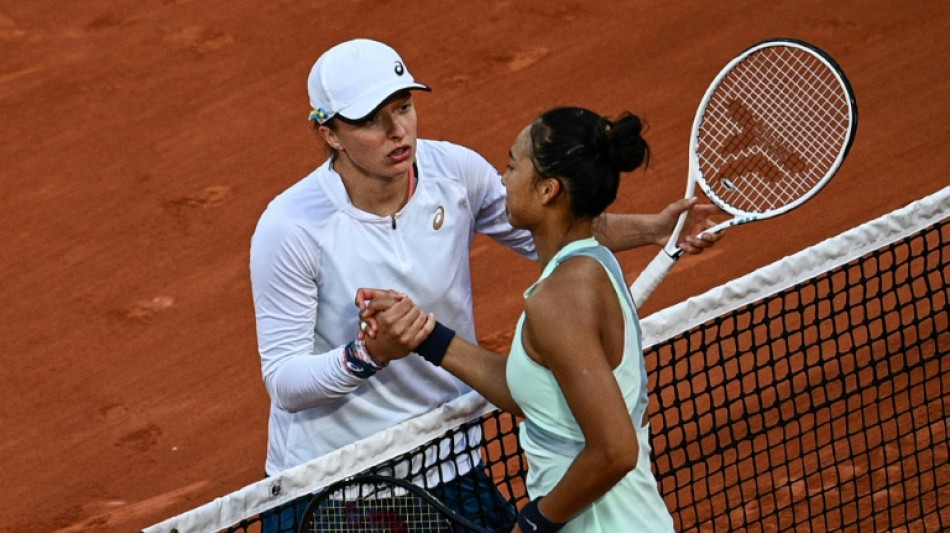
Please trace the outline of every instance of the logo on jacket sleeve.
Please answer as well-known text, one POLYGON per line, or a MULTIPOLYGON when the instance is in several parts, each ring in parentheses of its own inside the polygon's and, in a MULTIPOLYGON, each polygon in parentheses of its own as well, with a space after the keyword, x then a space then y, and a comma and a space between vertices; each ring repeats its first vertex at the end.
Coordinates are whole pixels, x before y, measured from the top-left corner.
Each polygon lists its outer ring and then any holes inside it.
POLYGON ((443 206, 439 206, 435 209, 434 216, 432 226, 436 231, 440 230, 443 225, 445 217, 445 210, 443 206))

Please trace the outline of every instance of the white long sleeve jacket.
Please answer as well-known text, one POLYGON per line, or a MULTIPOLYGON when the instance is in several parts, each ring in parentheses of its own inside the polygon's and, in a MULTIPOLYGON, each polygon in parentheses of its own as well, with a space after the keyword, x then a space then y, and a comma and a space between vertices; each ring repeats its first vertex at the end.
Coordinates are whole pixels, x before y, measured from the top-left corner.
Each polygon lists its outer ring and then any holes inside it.
POLYGON ((469 149, 447 142, 418 140, 416 161, 418 181, 414 195, 395 216, 381 217, 358 210, 350 202, 342 182, 328 162, 275 198, 263 213, 251 241, 250 269, 263 381, 272 400, 266 471, 272 475, 334 450, 431 409, 469 390, 451 375, 414 355, 394 362, 366 380, 347 373, 342 363, 342 348, 356 337, 359 313, 353 302, 359 287, 391 288, 402 291, 465 339, 475 342, 469 258, 470 247, 475 232, 487 235, 527 257, 536 257, 530 233, 510 227, 505 212, 505 193, 499 174, 484 158, 469 149))

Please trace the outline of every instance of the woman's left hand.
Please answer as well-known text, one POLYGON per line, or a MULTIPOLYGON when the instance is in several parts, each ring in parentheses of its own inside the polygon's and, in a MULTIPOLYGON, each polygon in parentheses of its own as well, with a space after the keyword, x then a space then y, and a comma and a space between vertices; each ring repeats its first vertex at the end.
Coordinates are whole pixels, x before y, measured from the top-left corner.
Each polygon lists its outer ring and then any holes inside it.
POLYGON ((689 214, 677 244, 688 254, 698 254, 717 243, 721 239, 722 233, 707 233, 706 231, 717 223, 709 217, 724 214, 720 208, 712 204, 699 204, 695 197, 688 199, 681 199, 670 204, 660 213, 661 223, 665 231, 659 233, 667 236, 657 243, 661 246, 665 245, 676 224, 678 218, 683 211, 689 210, 689 214))

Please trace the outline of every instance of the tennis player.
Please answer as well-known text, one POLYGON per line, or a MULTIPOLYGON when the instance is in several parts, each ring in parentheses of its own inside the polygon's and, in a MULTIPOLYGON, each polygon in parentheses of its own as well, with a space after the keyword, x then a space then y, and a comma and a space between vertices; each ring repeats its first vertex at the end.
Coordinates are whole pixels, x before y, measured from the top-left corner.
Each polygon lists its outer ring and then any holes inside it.
MULTIPOLYGON (((250 272, 263 380, 271 401, 265 473, 273 475, 340 448, 429 410, 471 390, 454 376, 419 359, 388 360, 405 356, 413 346, 395 336, 381 336, 370 351, 357 337, 358 314, 350 302, 358 287, 391 287, 414 296, 415 302, 434 313, 462 339, 475 342, 468 249, 477 231, 531 259, 538 256, 530 231, 513 227, 505 215, 505 191, 498 173, 480 154, 453 143, 418 139, 414 93, 430 90, 411 76, 408 66, 394 49, 375 40, 355 39, 330 48, 314 64, 307 80, 312 123, 318 138, 330 153, 328 160, 275 198, 261 215, 250 245, 250 272)), ((621 214, 591 218, 590 224, 598 239, 615 251, 643 245, 662 245, 682 211, 692 208, 693 222, 684 245, 688 253, 698 253, 715 242, 716 237, 695 237, 712 224, 709 215, 719 212, 713 207, 679 200, 656 215, 621 214)), ((496 505, 495 496, 479 489, 487 479, 481 468, 461 469, 449 490, 462 495, 466 507, 476 510, 496 505)), ((276 517, 267 518, 265 530, 275 528, 276 517)), ((292 523, 293 517, 282 517, 281 524, 292 523)), ((504 522, 505 511, 495 514, 504 522)))
POLYGON ((367 346, 374 351, 375 335, 399 323, 402 334, 421 342, 413 351, 456 375, 496 405, 525 418, 518 434, 529 464, 526 484, 531 501, 520 513, 515 531, 545 533, 558 531, 584 533, 631 531, 673 531, 673 522, 651 471, 650 428, 646 421, 648 386, 637 313, 616 256, 595 239, 595 221, 616 198, 621 173, 637 169, 648 159, 649 147, 641 136, 641 119, 629 113, 614 123, 584 108, 559 108, 547 112, 520 133, 513 146, 503 182, 507 190, 507 214, 512 226, 530 230, 538 253, 542 275, 525 293, 525 303, 508 357, 483 350, 460 337, 430 313, 425 321, 417 318, 424 313, 406 304, 412 300, 392 291, 363 290, 356 294, 366 323, 367 346))

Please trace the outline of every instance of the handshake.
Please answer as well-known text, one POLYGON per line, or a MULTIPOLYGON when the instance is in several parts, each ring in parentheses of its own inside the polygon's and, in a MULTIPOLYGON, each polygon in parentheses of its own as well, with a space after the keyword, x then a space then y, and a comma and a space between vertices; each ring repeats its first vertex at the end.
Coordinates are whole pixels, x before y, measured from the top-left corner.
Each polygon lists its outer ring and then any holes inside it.
POLYGON ((411 352, 415 352, 433 364, 440 366, 451 342, 455 335, 454 331, 438 322, 432 313, 427 313, 416 305, 408 295, 397 291, 367 288, 359 288, 356 295, 355 304, 359 309, 359 325, 358 338, 365 347, 366 353, 380 368, 391 361, 405 357, 411 352))

